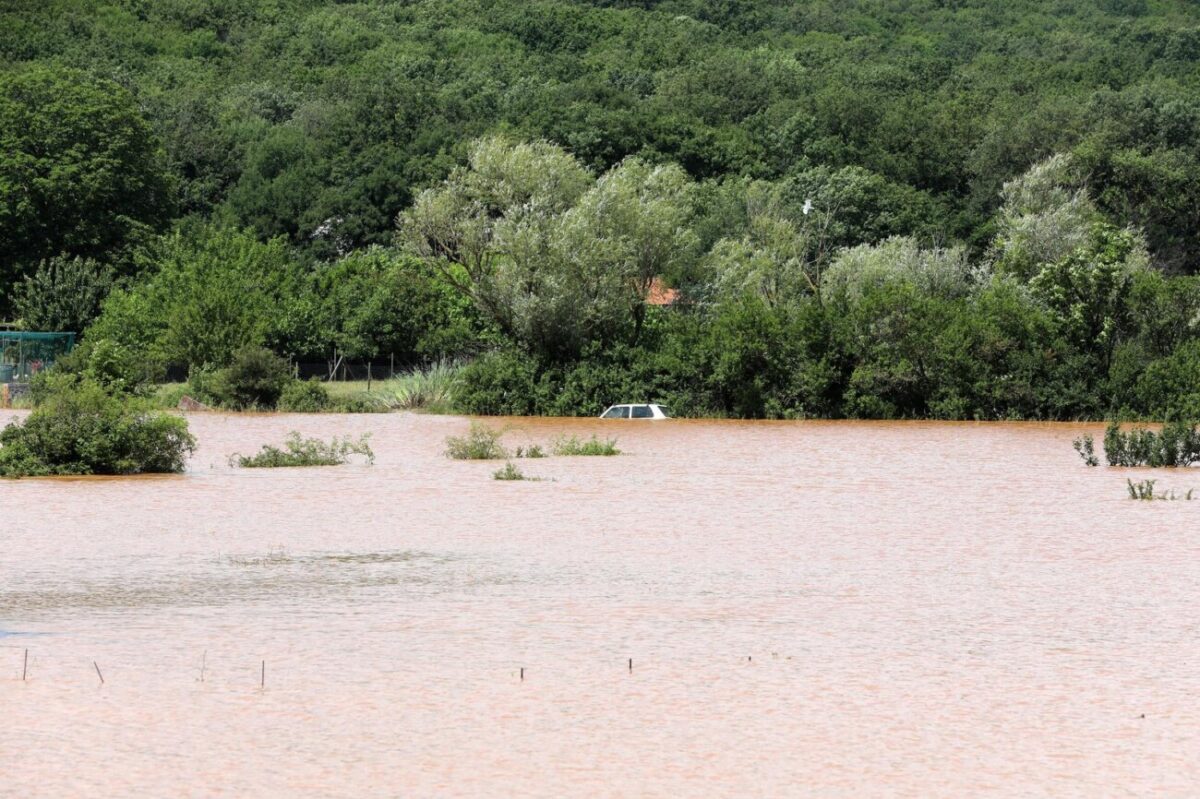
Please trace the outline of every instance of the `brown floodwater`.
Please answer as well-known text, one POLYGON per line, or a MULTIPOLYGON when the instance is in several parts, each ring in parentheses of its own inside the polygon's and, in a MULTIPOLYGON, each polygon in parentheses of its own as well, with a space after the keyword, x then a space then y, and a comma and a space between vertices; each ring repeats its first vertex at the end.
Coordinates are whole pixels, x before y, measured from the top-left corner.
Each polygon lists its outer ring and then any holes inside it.
POLYGON ((183 476, 0 481, 0 783, 4 796, 734 796, 1197 795, 1200 782, 1200 502, 1132 502, 1124 478, 1157 477, 1159 488, 1200 488, 1200 470, 1085 469, 1070 440, 1096 426, 1008 424, 509 420, 508 444, 545 443, 558 434, 617 433, 622 457, 522 460, 520 468, 546 482, 494 482, 495 463, 452 462, 441 455, 444 438, 468 428, 463 418, 407 415, 196 415, 189 419, 201 445, 183 476), (294 430, 324 436, 370 431, 378 462, 319 469, 237 470, 226 459, 294 430))

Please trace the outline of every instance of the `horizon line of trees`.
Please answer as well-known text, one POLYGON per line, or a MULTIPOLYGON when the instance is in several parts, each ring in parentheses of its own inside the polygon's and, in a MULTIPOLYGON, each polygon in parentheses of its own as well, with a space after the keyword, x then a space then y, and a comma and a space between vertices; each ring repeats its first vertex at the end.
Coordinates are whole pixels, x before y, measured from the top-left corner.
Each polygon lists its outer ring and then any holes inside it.
POLYGON ((463 360, 462 409, 493 413, 593 413, 617 396, 661 399, 694 413, 764 416, 1007 418, 1200 415, 1200 69, 1200 9, 1174 0, 1064 1, 1051 11, 1032 0, 910 4, 901 11, 886 3, 664 2, 363 2, 176 0, 15 2, 0 12, 0 314, 38 328, 83 330, 84 348, 139 366, 144 381, 171 369, 221 370, 246 346, 263 346, 293 361, 394 358, 402 364, 463 360), (642 301, 656 278, 680 291, 679 307, 663 311, 642 301))

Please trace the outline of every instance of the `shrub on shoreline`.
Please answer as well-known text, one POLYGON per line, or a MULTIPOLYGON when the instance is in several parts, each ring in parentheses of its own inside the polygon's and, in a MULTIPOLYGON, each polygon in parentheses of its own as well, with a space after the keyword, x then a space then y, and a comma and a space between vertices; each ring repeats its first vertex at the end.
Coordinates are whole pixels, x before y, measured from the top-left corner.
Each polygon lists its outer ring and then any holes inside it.
POLYGON ((374 462, 374 454, 368 444, 369 434, 364 434, 355 442, 348 437, 334 438, 329 443, 313 438, 302 438, 298 431, 292 431, 286 440, 283 448, 265 444, 258 454, 251 456, 235 455, 231 457, 231 463, 244 468, 267 468, 341 465, 347 462, 351 455, 363 455, 369 464, 374 462))
POLYGON ((94 380, 62 375, 52 380, 39 404, 23 423, 11 423, 0 434, 0 477, 16 477, 61 475, 128 475, 146 473, 177 473, 183 471, 187 456, 195 449, 195 439, 188 431, 186 419, 150 409, 144 400, 110 394, 94 380))
POLYGON ((330 406, 330 397, 328 392, 322 384, 314 378, 307 381, 294 380, 287 384, 280 395, 276 410, 287 412, 300 413, 318 413, 328 410, 330 406))

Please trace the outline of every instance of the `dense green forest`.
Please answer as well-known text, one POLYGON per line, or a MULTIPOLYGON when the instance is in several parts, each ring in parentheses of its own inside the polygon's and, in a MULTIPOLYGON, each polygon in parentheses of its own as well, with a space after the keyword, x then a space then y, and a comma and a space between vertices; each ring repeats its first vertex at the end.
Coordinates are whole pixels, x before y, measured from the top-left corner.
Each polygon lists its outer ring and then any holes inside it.
POLYGON ((592 414, 611 401, 660 400, 686 414, 786 417, 1088 418, 1109 415, 1200 416, 1200 70, 1200 6, 1184 0, 814 0, 376 0, 362 3, 303 0, 11 0, 0 7, 0 315, 32 328, 84 332, 72 369, 135 369, 131 383, 223 369, 253 345, 295 362, 348 360, 462 364, 455 405, 471 412, 592 414), (679 292, 673 307, 648 306, 644 298, 660 282, 679 292))

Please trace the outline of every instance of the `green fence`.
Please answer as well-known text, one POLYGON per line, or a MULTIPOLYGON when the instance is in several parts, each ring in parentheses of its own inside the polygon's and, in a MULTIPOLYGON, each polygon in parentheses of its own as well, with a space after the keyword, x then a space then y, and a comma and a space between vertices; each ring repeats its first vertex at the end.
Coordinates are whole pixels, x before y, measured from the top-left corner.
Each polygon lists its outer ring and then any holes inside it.
POLYGON ((41 370, 49 367, 58 358, 70 352, 75 343, 75 334, 4 330, 0 330, 0 384, 13 383, 26 383, 41 370))

